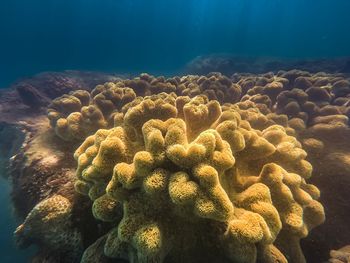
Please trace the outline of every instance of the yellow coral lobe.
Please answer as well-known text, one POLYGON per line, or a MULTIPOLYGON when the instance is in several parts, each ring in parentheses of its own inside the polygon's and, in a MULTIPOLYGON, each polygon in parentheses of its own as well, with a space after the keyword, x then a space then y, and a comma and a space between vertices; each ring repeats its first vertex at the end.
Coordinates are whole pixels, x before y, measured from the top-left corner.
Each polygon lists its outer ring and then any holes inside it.
POLYGON ((169 194, 171 199, 175 204, 182 205, 193 203, 195 199, 198 194, 198 186, 194 181, 190 181, 189 176, 187 173, 183 172, 179 172, 172 174, 169 181, 169 194))
POLYGON ((216 211, 217 213, 216 207, 213 201, 209 200, 208 198, 203 195, 196 198, 195 205, 195 210, 194 208, 195 214, 196 214, 200 217, 207 218, 217 218, 216 211))
POLYGON ((121 241, 126 242, 132 242, 132 239, 138 229, 144 225, 144 217, 135 215, 133 216, 124 217, 118 226, 118 237, 121 241))
POLYGON ((282 228, 282 223, 279 216, 277 209, 273 206, 271 197, 269 189, 266 185, 259 183, 254 184, 243 192, 239 194, 237 200, 236 198, 235 204, 239 207, 244 208, 257 213, 261 215, 265 220, 269 227, 269 231, 265 233, 264 238, 269 242, 273 242, 282 228))
POLYGON ((217 171, 213 167, 206 165, 201 165, 193 168, 193 173, 195 177, 201 183, 199 183, 203 190, 196 199, 195 204, 195 213, 201 217, 208 218, 214 218, 217 220, 224 220, 230 217, 233 211, 233 207, 231 202, 226 193, 220 185, 217 171))
POLYGON ((139 182, 134 168, 133 165, 131 165, 124 163, 118 163, 115 168, 115 172, 116 174, 118 183, 122 184, 126 189, 131 189, 137 186, 139 182))
POLYGON ((146 193, 149 194, 155 194, 160 193, 166 190, 168 178, 169 176, 167 171, 163 169, 156 169, 148 176, 147 176, 143 182, 143 186, 146 193))
POLYGON ((125 147, 123 143, 119 139, 115 138, 110 138, 110 139, 103 141, 100 146, 97 156, 93 160, 91 166, 87 168, 85 172, 83 173, 83 177, 87 180, 94 180, 107 177, 110 178, 112 175, 113 168, 116 162, 123 160, 125 155, 125 147))
POLYGON ((160 259, 161 255, 160 255, 162 247, 162 236, 161 231, 156 224, 151 224, 144 226, 137 231, 134 236, 132 242, 136 249, 137 249, 139 258, 141 262, 148 261, 157 261, 160 259))
POLYGON ((224 121, 217 126, 216 129, 221 136, 223 140, 227 141, 228 142, 233 153, 241 151, 245 148, 245 141, 243 136, 240 132, 236 130, 236 126, 235 122, 231 121, 224 121))
POLYGON ((198 165, 200 166, 196 166, 193 170, 193 175, 199 180, 200 184, 206 188, 214 187, 215 186, 219 184, 219 179, 217 171, 212 167, 208 165, 198 165))
POLYGON ((149 152, 145 151, 141 151, 137 153, 136 153, 134 157, 134 164, 137 175, 143 177, 149 174, 149 173, 154 167, 155 161, 153 157, 149 152))
POLYGON ((303 217, 304 220, 310 230, 316 226, 320 225, 321 224, 325 221, 325 212, 323 206, 318 202, 314 200, 311 200, 307 202, 304 208, 303 217))
POLYGON ((57 124, 55 125, 57 125, 56 130, 57 132, 64 131, 64 128, 65 130, 68 126, 68 122, 67 119, 66 119, 61 118, 57 120, 57 124))
POLYGON ((201 161, 204 157, 206 152, 206 150, 204 146, 196 144, 192 145, 188 148, 187 148, 183 145, 176 144, 171 146, 167 149, 167 157, 174 163, 184 168, 186 168, 190 167, 193 163, 197 163, 201 161))
POLYGON ((303 220, 302 215, 303 212, 301 207, 297 204, 295 203, 288 207, 288 211, 285 211, 285 214, 282 215, 282 220, 286 225, 292 229, 297 231, 302 228, 303 224, 303 220))
POLYGON ((88 195, 89 191, 91 187, 91 185, 89 183, 79 180, 75 182, 74 187, 77 192, 84 195, 88 195))
POLYGON ((118 205, 117 201, 110 197, 105 194, 94 201, 92 208, 92 210, 94 217, 100 220, 107 222, 112 222, 116 220, 118 215, 118 213, 116 213, 117 205, 118 205))
POLYGON ((259 137, 256 133, 250 132, 248 136, 250 136, 249 137, 248 141, 246 138, 246 146, 244 150, 245 151, 240 152, 240 156, 241 156, 250 160, 255 160, 263 158, 273 154, 276 150, 274 146, 265 139, 261 137, 259 137))
POLYGON ((156 130, 147 134, 146 147, 147 150, 153 153, 158 153, 163 151, 164 150, 165 142, 164 138, 161 132, 162 131, 156 130))
POLYGON ((206 97, 200 97, 196 97, 190 102, 183 107, 183 112, 185 121, 189 129, 187 130, 188 136, 191 139, 195 137, 202 131, 211 126, 211 124, 215 122, 221 113, 221 109, 219 103, 215 101, 206 102, 206 97), (203 103, 207 102, 206 104, 203 103))
POLYGON ((230 220, 228 228, 229 230, 229 235, 231 235, 233 239, 237 239, 241 243, 256 243, 262 240, 264 236, 263 229, 268 227, 264 224, 266 224, 262 218, 262 217, 257 214, 247 211, 242 214, 239 219, 230 220))
POLYGON ((86 150, 86 149, 90 147, 94 144, 95 140, 95 136, 91 135, 92 136, 87 137, 84 142, 80 145, 78 149, 75 150, 74 155, 74 159, 77 160, 81 154, 82 155, 86 150))

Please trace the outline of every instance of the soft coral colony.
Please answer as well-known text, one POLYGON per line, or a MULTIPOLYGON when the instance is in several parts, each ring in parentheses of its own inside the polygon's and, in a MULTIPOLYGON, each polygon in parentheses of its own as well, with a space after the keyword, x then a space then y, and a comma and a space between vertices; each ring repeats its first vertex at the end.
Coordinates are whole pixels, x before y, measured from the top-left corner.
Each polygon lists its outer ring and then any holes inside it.
MULTIPOLYGON (((84 250, 81 262, 96 262, 97 255, 134 262, 291 262, 299 263, 306 262, 299 243, 315 227, 323 223, 325 219, 323 206, 318 202, 320 193, 317 187, 307 182, 312 173, 312 165, 306 160, 307 154, 303 147, 311 149, 325 146, 328 135, 337 130, 348 129, 349 107, 348 103, 349 83, 343 77, 324 74, 311 74, 299 71, 290 71, 277 74, 253 75, 234 75, 231 79, 217 73, 201 76, 192 75, 172 78, 156 77, 145 74, 133 79, 119 80, 99 85, 91 92, 78 90, 55 99, 49 107, 48 116, 52 130, 61 140, 80 144, 74 154, 77 164, 74 185, 75 191, 92 201, 92 214, 98 221, 109 222, 109 231, 84 250)), ((79 251, 83 251, 81 234, 69 223, 74 215, 71 201, 60 195, 55 195, 36 206, 16 232, 17 240, 29 239, 34 236, 55 249, 70 247, 73 258, 80 260, 79 251), (60 238, 59 247, 55 241, 60 230, 63 234, 71 230, 71 238, 60 238)))

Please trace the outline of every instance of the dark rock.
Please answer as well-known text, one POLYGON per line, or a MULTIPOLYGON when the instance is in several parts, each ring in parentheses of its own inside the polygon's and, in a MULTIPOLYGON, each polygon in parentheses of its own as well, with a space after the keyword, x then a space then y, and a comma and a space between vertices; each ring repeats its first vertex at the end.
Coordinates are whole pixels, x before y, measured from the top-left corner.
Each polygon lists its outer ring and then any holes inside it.
POLYGON ((33 109, 40 109, 40 108, 48 105, 49 103, 49 99, 38 91, 37 89, 32 86, 33 85, 23 83, 16 86, 16 89, 18 93, 24 104, 28 106, 33 109))

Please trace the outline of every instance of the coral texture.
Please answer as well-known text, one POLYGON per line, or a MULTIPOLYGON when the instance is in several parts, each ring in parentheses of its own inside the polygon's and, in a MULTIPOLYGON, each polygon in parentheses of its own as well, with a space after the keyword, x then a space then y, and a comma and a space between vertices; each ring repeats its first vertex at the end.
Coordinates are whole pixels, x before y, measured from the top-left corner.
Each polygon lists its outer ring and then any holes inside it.
POLYGON ((26 247, 34 243, 44 246, 49 250, 55 251, 56 250, 60 250, 67 253, 66 258, 65 259, 71 262, 77 262, 81 255, 82 249, 82 238, 79 232, 75 229, 74 229, 70 223, 72 211, 72 206, 69 200, 62 196, 58 195, 55 195, 38 203, 28 215, 22 224, 16 229, 15 233, 16 243, 21 247, 26 247))
MULTIPOLYGON (((69 228, 84 239, 82 262, 207 262, 306 262, 319 263, 319 257, 326 261, 330 249, 348 244, 348 218, 344 212, 348 210, 350 159, 349 123, 350 111, 350 82, 344 74, 311 73, 297 70, 255 75, 237 73, 229 77, 214 72, 204 76, 191 75, 167 78, 143 74, 132 79, 117 79, 95 87, 93 91, 75 90, 54 100, 47 110, 51 128, 38 131, 24 148, 23 160, 30 160, 21 173, 25 175, 38 171, 40 182, 27 180, 25 185, 16 189, 27 197, 29 191, 32 196, 30 204, 35 203, 56 193, 72 204, 67 216, 57 226, 61 232, 60 225, 70 226, 73 218, 80 230, 69 228), (52 173, 54 187, 41 189, 52 173), (314 231, 309 232, 325 220, 323 204, 330 219, 314 231), (51 150, 48 158, 45 150, 39 161, 35 157, 46 147, 51 150), (71 159, 73 151, 78 166, 71 159), (73 195, 73 184, 79 194, 73 195), (76 176, 69 176, 76 167, 76 176), (67 172, 60 171, 61 164, 67 172), (65 182, 68 187, 58 185, 65 182)), ((36 237, 38 231, 27 231, 24 240, 36 240, 43 249, 70 254, 64 242, 57 245, 36 237)), ((50 234, 50 227, 38 224, 40 231, 50 234)), ((27 217, 39 214, 37 206, 27 217)), ((45 199, 38 207, 51 199, 45 199)), ((22 225, 16 235, 22 233, 22 225)), ((55 256, 49 253, 50 261, 55 256)))
POLYGON ((350 261, 350 245, 346 245, 348 246, 343 247, 338 250, 331 250, 330 253, 331 258, 330 258, 328 262, 331 263, 349 263, 350 261))
POLYGON ((121 108, 127 103, 133 100, 136 96, 133 90, 129 88, 120 88, 115 84, 110 82, 103 85, 97 85, 95 89, 91 92, 91 97, 88 91, 82 90, 77 90, 57 98, 49 105, 48 116, 51 125, 59 137, 67 141, 71 141, 76 140, 80 141, 84 139, 89 135, 93 133, 98 129, 107 127, 109 122, 113 124, 112 112, 121 108))
POLYGON ((137 262, 197 262, 210 258, 215 262, 255 262, 259 260, 266 262, 305 262, 298 240, 307 236, 310 230, 324 221, 323 206, 318 202, 319 192, 315 186, 305 183, 311 175, 311 165, 305 160, 306 152, 301 149, 301 144, 293 137, 288 135, 282 126, 273 125, 260 131, 253 129, 248 121, 242 119, 240 111, 233 106, 222 109, 217 100, 209 101, 204 95, 191 99, 187 97, 177 97, 174 104, 158 100, 146 99, 136 106, 129 108, 119 125, 109 130, 101 130, 86 139, 74 154, 78 162, 76 190, 94 200, 93 213, 96 218, 105 221, 113 221, 117 202, 123 203, 123 219, 109 232, 104 248, 105 254, 109 257, 122 258, 137 262))
POLYGON ((101 128, 112 127, 115 116, 119 116, 119 112, 126 112, 125 105, 131 102, 136 103, 144 99, 139 96, 135 101, 136 95, 145 96, 163 93, 181 95, 187 95, 191 97, 204 94, 210 99, 214 99, 223 102, 235 102, 240 99, 241 89, 239 85, 233 83, 229 78, 224 76, 219 73, 214 73, 207 76, 188 76, 181 78, 176 77, 167 79, 160 77, 156 78, 147 74, 142 74, 138 77, 131 80, 121 80, 114 82, 108 82, 103 85, 97 85, 90 95, 87 91, 77 90, 56 99, 49 105, 48 116, 51 125, 58 136, 67 141, 83 141, 87 136, 92 134, 101 128))

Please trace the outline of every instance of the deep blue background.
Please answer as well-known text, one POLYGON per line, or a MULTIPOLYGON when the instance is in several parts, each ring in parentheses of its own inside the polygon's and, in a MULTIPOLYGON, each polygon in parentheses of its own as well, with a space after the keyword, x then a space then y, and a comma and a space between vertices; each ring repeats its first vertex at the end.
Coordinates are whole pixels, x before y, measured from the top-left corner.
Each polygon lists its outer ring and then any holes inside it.
POLYGON ((28 258, 35 253, 35 248, 33 247, 25 250, 19 251, 16 247, 13 237, 13 233, 17 227, 21 224, 20 220, 16 220, 15 216, 12 210, 10 194, 11 190, 11 186, 3 177, 0 170, 0 200, 1 204, 0 221, 0 263, 23 263, 28 262, 28 258))
POLYGON ((350 55, 350 0, 184 0, 0 0, 0 87, 6 86, 17 78, 45 70, 84 69, 119 71, 134 71, 168 72, 176 70, 197 55, 223 52, 249 56, 317 57, 350 55))

